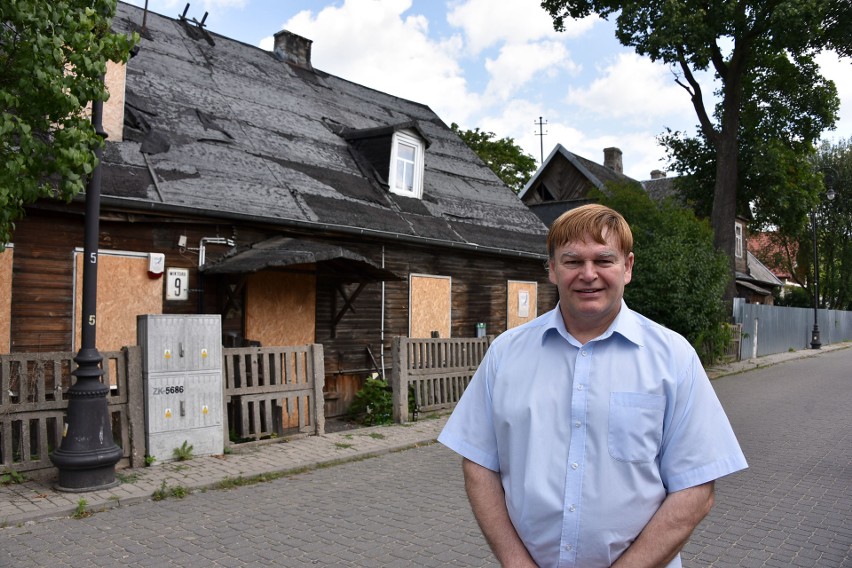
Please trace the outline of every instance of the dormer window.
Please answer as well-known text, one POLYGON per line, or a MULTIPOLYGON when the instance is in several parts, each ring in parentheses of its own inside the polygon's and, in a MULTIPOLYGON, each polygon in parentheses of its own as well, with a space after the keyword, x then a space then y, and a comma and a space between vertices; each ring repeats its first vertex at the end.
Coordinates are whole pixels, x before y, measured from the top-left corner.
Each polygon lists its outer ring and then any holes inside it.
POLYGON ((367 176, 374 175, 376 180, 394 194, 422 200, 424 180, 425 152, 431 144, 415 121, 400 124, 357 130, 343 128, 338 134, 346 140, 356 152, 356 160, 362 160, 362 172, 367 176))
POLYGON ((391 158, 388 179, 391 192, 408 197, 421 198, 422 194, 424 162, 424 142, 410 130, 396 131, 393 137, 391 158))

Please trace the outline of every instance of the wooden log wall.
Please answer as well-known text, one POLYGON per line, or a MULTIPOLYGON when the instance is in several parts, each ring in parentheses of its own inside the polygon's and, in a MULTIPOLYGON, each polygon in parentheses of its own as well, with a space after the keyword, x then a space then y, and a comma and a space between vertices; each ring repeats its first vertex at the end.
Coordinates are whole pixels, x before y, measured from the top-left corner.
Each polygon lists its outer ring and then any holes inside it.
MULTIPOLYGON (((327 389, 339 393, 327 409, 332 417, 348 406, 355 386, 375 370, 390 372, 392 337, 409 335, 409 277, 411 273, 452 277, 451 300, 452 305, 451 334, 454 338, 475 336, 477 323, 485 323, 487 334, 497 335, 506 329, 508 281, 512 280, 537 281, 537 311, 539 315, 556 305, 556 289, 548 282, 542 261, 501 257, 453 249, 407 245, 396 242, 384 246, 384 266, 405 279, 385 282, 384 342, 382 336, 382 283, 368 283, 336 326, 332 323, 344 304, 336 283, 328 279, 317 279, 315 342, 324 344, 327 389)), ((83 217, 72 205, 60 212, 32 210, 16 228, 12 294, 11 352, 69 351, 72 347, 73 287, 73 248, 83 246, 83 217)), ((201 277, 197 270, 198 252, 178 249, 178 237, 186 235, 188 247, 197 247, 201 237, 235 236, 242 247, 275 234, 256 227, 209 223, 190 219, 162 218, 105 213, 100 221, 100 249, 165 253, 167 268, 189 268, 190 292, 188 301, 163 301, 163 313, 222 313, 229 288, 239 283, 239 276, 201 277)), ((381 265, 383 253, 382 243, 327 236, 325 242, 346 247, 381 265)), ((244 302, 237 293, 237 301, 223 318, 223 334, 243 336, 244 302)), ((227 253, 228 247, 209 245, 207 259, 227 253)), ((348 296, 358 284, 343 286, 348 296)))

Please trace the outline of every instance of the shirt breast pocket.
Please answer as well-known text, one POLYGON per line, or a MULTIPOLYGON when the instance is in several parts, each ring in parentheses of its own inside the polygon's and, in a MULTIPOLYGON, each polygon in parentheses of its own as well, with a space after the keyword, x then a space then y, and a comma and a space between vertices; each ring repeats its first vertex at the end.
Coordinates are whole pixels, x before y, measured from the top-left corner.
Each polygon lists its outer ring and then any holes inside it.
POLYGON ((659 451, 662 438, 663 424, 666 400, 664 396, 644 393, 622 392, 612 392, 610 398, 608 437, 608 446, 611 457, 619 461, 632 462, 648 462, 655 459, 659 451))

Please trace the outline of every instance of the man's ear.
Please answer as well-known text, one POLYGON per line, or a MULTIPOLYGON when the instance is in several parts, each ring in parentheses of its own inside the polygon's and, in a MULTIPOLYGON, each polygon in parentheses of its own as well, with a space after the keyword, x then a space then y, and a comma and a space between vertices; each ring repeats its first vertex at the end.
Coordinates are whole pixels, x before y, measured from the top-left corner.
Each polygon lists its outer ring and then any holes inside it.
POLYGON ((634 264, 635 258, 632 252, 627 255, 625 262, 625 268, 624 285, 628 284, 632 279, 632 271, 634 264))
POLYGON ((548 274, 549 281, 556 286, 558 284, 556 279, 554 261, 551 257, 546 263, 546 267, 548 274))

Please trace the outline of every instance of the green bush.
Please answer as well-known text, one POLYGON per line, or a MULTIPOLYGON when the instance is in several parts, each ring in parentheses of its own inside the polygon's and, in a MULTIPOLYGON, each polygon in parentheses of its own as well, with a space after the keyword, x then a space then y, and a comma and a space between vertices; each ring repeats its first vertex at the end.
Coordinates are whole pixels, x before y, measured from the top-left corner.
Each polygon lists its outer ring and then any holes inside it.
POLYGON ((353 420, 365 425, 390 424, 393 420, 392 393, 387 383, 383 380, 375 378, 368 378, 363 387, 355 396, 352 403, 347 411, 348 416, 353 420))
POLYGON ((625 300, 630 307, 649 318, 683 335, 694 346, 705 363, 714 362, 723 354, 730 338, 730 331, 723 325, 727 320, 723 297, 730 275, 726 256, 714 248, 712 230, 708 222, 697 219, 692 211, 671 200, 658 204, 651 200, 640 186, 632 185, 607 186, 609 195, 599 194, 600 202, 620 212, 630 224, 634 237, 635 263, 631 282, 625 289, 625 300))

